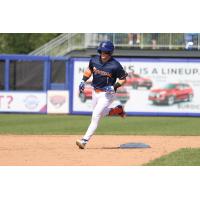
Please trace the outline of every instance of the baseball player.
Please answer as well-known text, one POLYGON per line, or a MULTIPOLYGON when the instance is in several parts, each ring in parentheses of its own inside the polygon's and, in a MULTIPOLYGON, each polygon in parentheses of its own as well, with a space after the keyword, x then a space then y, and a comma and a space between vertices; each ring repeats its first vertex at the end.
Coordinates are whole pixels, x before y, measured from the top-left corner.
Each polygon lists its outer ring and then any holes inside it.
POLYGON ((125 83, 127 74, 124 70, 120 63, 112 57, 114 49, 114 44, 110 41, 102 41, 97 49, 99 54, 91 58, 89 62, 89 66, 85 72, 84 72, 82 80, 79 86, 79 91, 83 93, 85 86, 85 82, 93 75, 92 85, 94 90, 93 89, 92 98, 93 110, 91 122, 85 134, 82 139, 76 141, 76 146, 77 144, 80 149, 84 149, 86 145, 94 133, 98 125, 99 121, 103 116, 114 115, 118 115, 125 118, 125 113, 121 104, 113 108, 109 107, 112 103, 115 98, 115 93, 118 87, 122 86, 125 83))

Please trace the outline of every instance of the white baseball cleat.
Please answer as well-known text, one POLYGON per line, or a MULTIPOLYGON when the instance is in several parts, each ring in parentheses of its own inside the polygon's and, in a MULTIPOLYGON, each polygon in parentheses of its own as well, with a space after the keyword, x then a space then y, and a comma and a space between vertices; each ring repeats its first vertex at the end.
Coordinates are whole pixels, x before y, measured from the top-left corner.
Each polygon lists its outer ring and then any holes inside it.
POLYGON ((87 140, 81 139, 82 140, 78 140, 77 139, 76 144, 80 149, 84 149, 87 143, 87 140))

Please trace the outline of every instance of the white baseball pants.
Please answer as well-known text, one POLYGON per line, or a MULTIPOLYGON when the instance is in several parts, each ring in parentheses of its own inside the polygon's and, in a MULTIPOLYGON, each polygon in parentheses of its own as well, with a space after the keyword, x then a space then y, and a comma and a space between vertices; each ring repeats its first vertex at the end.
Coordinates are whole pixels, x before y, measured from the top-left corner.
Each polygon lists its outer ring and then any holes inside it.
POLYGON ((87 130, 87 131, 84 136, 83 139, 88 140, 91 138, 95 131, 98 126, 99 122, 99 121, 103 116, 107 116, 108 115, 111 108, 108 107, 111 105, 115 98, 115 94, 114 92, 110 93, 106 92, 97 92, 93 91, 92 98, 93 113, 92 114, 91 122, 87 130))

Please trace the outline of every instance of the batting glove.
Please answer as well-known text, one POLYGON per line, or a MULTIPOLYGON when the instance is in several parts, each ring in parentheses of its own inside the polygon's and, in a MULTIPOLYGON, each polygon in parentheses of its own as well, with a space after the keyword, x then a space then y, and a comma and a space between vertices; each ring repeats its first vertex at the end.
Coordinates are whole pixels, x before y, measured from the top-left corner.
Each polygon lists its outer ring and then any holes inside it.
POLYGON ((114 87, 112 86, 105 86, 104 88, 106 92, 111 93, 115 92, 114 87))
POLYGON ((85 87, 85 82, 83 80, 79 85, 79 91, 80 93, 84 91, 85 87))

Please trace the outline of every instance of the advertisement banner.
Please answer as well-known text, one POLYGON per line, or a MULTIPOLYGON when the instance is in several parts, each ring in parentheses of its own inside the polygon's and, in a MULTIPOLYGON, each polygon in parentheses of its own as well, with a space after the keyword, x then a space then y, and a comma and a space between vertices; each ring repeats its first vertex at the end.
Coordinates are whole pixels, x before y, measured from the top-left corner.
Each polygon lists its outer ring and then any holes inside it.
POLYGON ((0 95, 0 112, 19 112, 38 113, 46 113, 47 110, 46 93, 42 92, 1 92, 0 95))
POLYGON ((47 94, 47 113, 58 114, 65 114, 69 113, 69 92, 67 91, 57 91, 49 90, 47 94))
MULTIPOLYGON (((164 114, 175 115, 200 115, 200 59, 174 59, 170 58, 166 59, 153 58, 149 59, 131 58, 117 58, 117 59, 128 73, 127 81, 126 83, 117 96, 116 101, 117 101, 124 105, 125 109, 129 114, 160 115, 164 114)), ((83 72, 88 66, 88 60, 78 60, 74 62, 74 69, 73 106, 71 110, 81 112, 92 111, 91 98, 91 90, 90 86, 86 86, 86 91, 81 97, 78 93, 78 86, 82 78, 83 72)))

